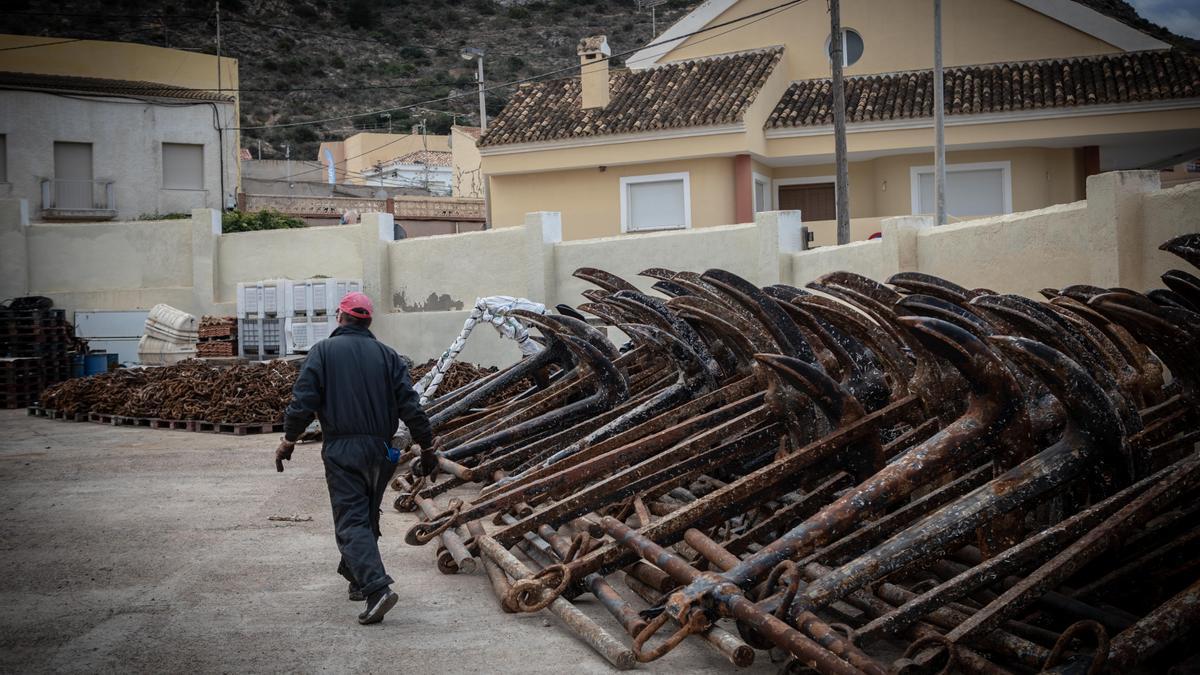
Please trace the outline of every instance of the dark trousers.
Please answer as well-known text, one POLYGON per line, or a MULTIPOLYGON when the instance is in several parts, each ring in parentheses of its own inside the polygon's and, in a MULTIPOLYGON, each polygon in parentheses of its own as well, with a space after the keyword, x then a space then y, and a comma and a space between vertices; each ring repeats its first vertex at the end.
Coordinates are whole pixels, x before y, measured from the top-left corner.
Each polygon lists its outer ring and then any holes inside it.
POLYGON ((396 468, 387 458, 386 441, 368 436, 344 436, 328 439, 324 444, 322 455, 333 514, 337 544, 342 556, 337 572, 368 595, 393 583, 393 579, 386 574, 378 548, 380 504, 396 468))

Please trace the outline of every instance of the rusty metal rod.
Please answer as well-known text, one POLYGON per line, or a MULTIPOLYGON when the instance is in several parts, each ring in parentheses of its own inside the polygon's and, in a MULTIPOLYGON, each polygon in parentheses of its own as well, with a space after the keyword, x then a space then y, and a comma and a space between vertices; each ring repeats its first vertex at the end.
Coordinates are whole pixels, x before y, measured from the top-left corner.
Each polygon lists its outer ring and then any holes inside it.
MULTIPOLYGON (((637 662, 633 652, 622 644, 565 599, 558 597, 549 605, 548 610, 554 614, 573 632, 620 671, 634 668, 637 662)), ((481 553, 489 558, 514 579, 519 580, 531 577, 533 573, 505 548, 488 535, 476 536, 481 553)))

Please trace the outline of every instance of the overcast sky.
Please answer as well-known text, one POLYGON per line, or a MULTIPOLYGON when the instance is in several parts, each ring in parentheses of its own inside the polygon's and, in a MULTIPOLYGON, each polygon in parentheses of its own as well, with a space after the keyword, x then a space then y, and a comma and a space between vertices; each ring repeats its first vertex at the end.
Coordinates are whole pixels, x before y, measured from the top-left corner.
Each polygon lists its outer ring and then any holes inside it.
POLYGON ((1200 0, 1126 0, 1135 7, 1142 16, 1153 22, 1161 25, 1178 34, 1200 39, 1200 0))

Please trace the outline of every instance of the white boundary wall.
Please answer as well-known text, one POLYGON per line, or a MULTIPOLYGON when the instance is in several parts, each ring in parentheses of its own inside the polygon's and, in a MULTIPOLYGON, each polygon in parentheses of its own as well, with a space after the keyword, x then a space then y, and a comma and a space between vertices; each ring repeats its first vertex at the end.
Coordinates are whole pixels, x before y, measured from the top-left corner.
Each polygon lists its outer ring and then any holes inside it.
MULTIPOLYGON (((722 267, 764 285, 782 282, 800 286, 828 272, 847 269, 881 280, 899 271, 920 271, 942 276, 964 286, 1036 296, 1038 289, 1077 283, 1147 289, 1160 286, 1159 273, 1184 264, 1156 247, 1174 235, 1200 231, 1200 183, 1159 190, 1158 172, 1122 172, 1090 177, 1087 201, 939 227, 926 217, 910 216, 883 220, 883 239, 798 252, 798 212, 760 212, 753 223, 685 231, 563 242, 559 213, 530 213, 522 225, 466 234, 393 241, 393 222, 390 214, 364 214, 362 224, 222 235, 217 211, 197 208, 191 220, 30 225, 27 206, 22 200, 0 200, 0 299, 25 294, 46 295, 68 310, 149 308, 161 301, 196 314, 233 314, 237 282, 320 276, 362 278, 379 311, 374 326, 375 334, 419 362, 440 355, 460 329, 477 297, 504 294, 552 304, 580 304, 585 284, 571 275, 579 267, 596 267, 618 274, 644 290, 655 280, 636 275, 648 267, 698 271, 722 267)), ((516 348, 488 331, 478 331, 461 357, 481 364, 504 365, 520 358, 516 348)))

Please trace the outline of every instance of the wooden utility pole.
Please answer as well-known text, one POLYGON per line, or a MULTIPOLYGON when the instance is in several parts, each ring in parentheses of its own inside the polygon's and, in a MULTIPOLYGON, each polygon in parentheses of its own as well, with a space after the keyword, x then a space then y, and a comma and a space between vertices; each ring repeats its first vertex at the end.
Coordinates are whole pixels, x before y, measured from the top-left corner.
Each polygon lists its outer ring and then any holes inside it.
POLYGON ((846 139, 846 108, 843 78, 844 42, 840 21, 840 7, 839 0, 829 0, 829 8, 831 19, 830 57, 832 70, 832 98, 835 144, 836 179, 835 188, 837 227, 837 243, 840 245, 850 243, 848 173, 846 139))
POLYGON ((942 59, 941 6, 941 0, 933 0, 934 6, 934 70, 933 75, 935 138, 935 171, 934 180, 936 219, 936 225, 944 225, 947 219, 945 199, 946 170, 945 165, 944 120, 944 79, 942 59))

